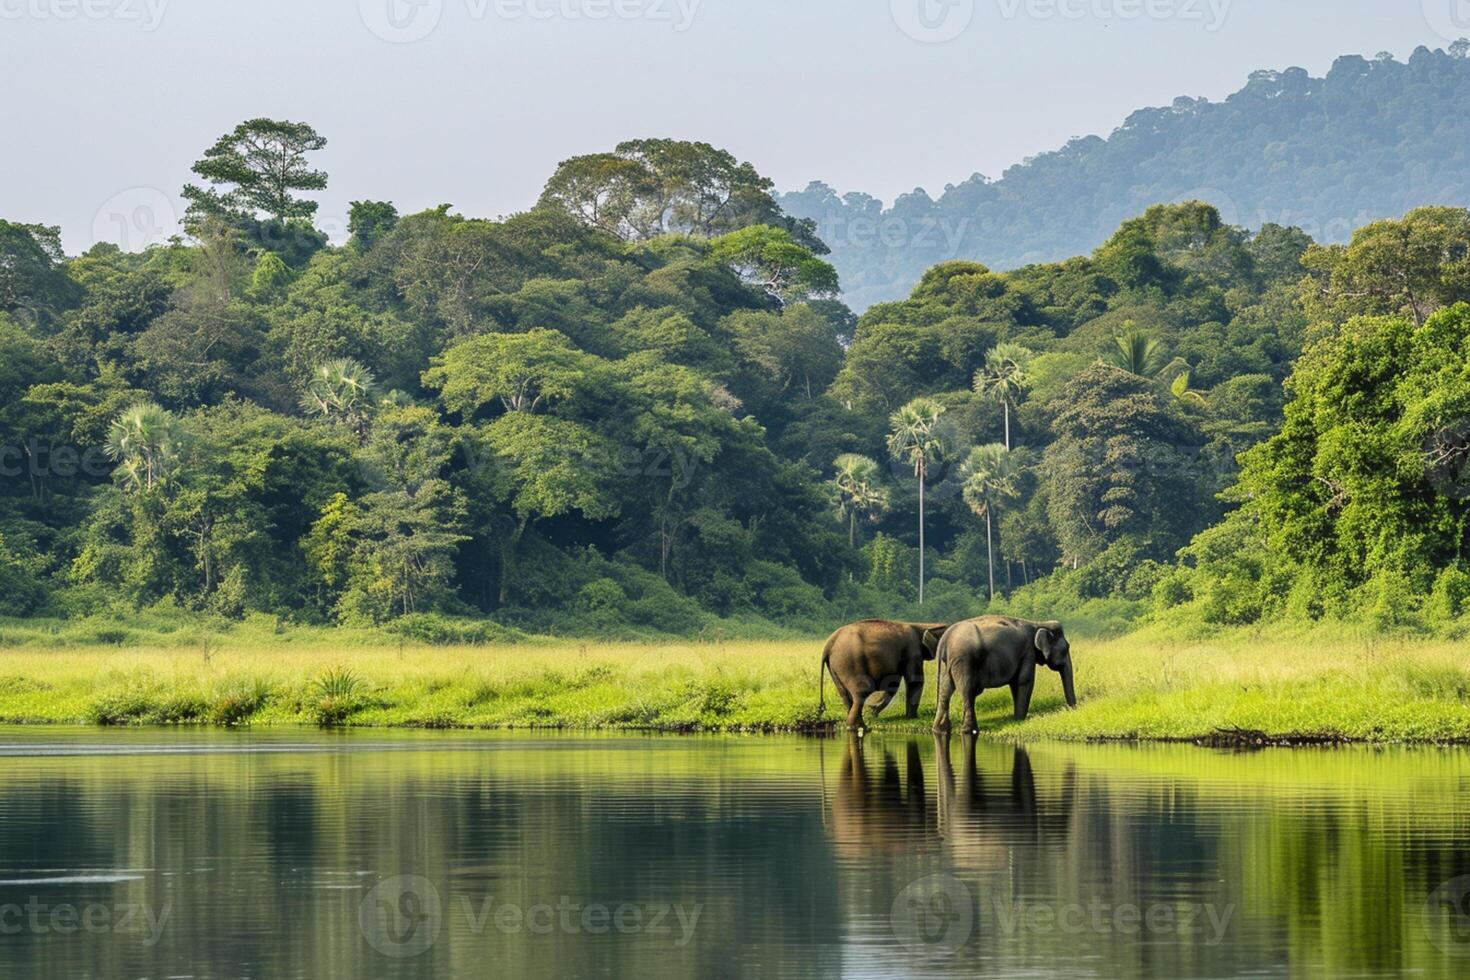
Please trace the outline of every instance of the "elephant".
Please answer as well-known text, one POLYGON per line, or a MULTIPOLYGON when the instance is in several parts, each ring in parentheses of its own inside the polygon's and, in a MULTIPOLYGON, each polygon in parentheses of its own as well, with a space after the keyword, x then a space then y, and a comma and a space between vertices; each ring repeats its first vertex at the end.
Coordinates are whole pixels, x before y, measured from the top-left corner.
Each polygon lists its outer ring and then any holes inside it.
POLYGON ((964 705, 963 732, 978 732, 974 702, 985 689, 1009 685, 1013 696, 1015 720, 1026 719, 1034 687, 1036 666, 1041 663, 1060 675, 1067 706, 1076 707, 1070 645, 1059 622, 1033 622, 1010 617, 987 616, 956 623, 945 632, 937 648, 938 704, 934 725, 935 732, 950 731, 949 705, 954 692, 959 691, 964 705))
POLYGON ((848 712, 847 724, 850 729, 861 729, 864 703, 875 691, 882 696, 873 706, 874 716, 882 712, 896 695, 900 682, 905 685, 907 718, 916 718, 924 684, 924 663, 935 658, 939 642, 950 625, 936 623, 918 624, 874 619, 852 623, 837 630, 829 637, 824 648, 819 676, 819 709, 825 713, 825 676, 829 672, 848 712))

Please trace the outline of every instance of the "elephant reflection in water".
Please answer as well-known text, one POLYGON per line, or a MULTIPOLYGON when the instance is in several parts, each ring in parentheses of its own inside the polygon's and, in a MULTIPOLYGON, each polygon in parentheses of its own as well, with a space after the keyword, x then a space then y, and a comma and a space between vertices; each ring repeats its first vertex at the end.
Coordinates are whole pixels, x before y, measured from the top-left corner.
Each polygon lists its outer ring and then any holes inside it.
POLYGON ((856 859, 877 853, 910 851, 934 844, 934 826, 928 810, 920 748, 916 740, 909 741, 903 748, 905 763, 902 776, 893 749, 886 745, 880 747, 882 757, 875 773, 870 771, 864 752, 865 740, 854 734, 848 738, 840 766, 837 790, 831 801, 827 825, 837 856, 856 859))
POLYGON ((1043 842, 1067 837, 1074 807, 1075 772, 1070 765, 1064 773, 1059 801, 1040 803, 1029 754, 1023 747, 995 747, 996 766, 986 773, 977 765, 977 739, 972 735, 961 736, 959 777, 957 782, 948 733, 934 735, 938 770, 938 831, 955 866, 974 871, 1017 871, 1016 863, 1032 853, 1043 861, 1043 842), (1009 777, 1001 771, 1003 753, 1010 755, 1009 777))

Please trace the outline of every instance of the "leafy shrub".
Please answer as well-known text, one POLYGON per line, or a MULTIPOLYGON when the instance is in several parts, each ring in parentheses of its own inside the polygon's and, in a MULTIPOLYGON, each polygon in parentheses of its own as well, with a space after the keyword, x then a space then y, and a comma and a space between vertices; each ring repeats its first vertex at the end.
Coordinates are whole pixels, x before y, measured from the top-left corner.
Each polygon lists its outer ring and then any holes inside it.
POLYGON ((312 683, 306 709, 309 715, 321 726, 328 727, 342 724, 353 714, 367 706, 367 689, 363 681, 351 670, 345 667, 336 667, 325 672, 312 683))
POLYGON ((435 613, 414 613, 388 623, 387 630, 392 634, 433 646, 480 645, 491 643, 514 643, 526 638, 520 631, 489 620, 451 617, 435 613))

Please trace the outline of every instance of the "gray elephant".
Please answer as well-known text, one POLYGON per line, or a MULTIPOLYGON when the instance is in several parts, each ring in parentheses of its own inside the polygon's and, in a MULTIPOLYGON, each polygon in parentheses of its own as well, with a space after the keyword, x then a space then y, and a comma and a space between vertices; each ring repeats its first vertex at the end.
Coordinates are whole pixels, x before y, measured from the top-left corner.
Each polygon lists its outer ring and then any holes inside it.
POLYGON ((938 645, 949 625, 936 623, 919 624, 874 619, 857 622, 840 628, 829 637, 824 648, 819 683, 820 710, 825 713, 825 677, 829 672, 848 712, 848 728, 861 728, 863 707, 869 697, 877 691, 883 695, 871 706, 875 716, 884 710, 896 694, 901 683, 906 687, 906 718, 916 718, 924 684, 924 663, 935 658, 938 645))
POLYGON ((950 731, 949 705, 954 692, 958 691, 964 704, 963 733, 977 732, 975 701, 985 689, 1008 686, 1013 694, 1015 720, 1024 720, 1028 713, 1038 664, 1045 665, 1060 675, 1066 702, 1072 708, 1076 703, 1070 645, 1059 622, 1033 622, 1010 617, 988 616, 953 624, 944 634, 937 648, 938 706, 934 726, 936 732, 950 731))

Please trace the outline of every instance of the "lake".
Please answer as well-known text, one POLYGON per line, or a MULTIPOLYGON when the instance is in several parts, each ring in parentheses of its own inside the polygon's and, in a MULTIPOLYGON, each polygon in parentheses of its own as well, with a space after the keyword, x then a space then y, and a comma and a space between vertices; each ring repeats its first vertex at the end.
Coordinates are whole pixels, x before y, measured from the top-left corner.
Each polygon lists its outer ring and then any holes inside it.
POLYGON ((1470 752, 1459 749, 1272 749, 1240 754, 1182 746, 1010 745, 964 739, 599 736, 361 732, 0 729, 0 978, 667 977, 1097 976, 1470 976, 1470 752))

